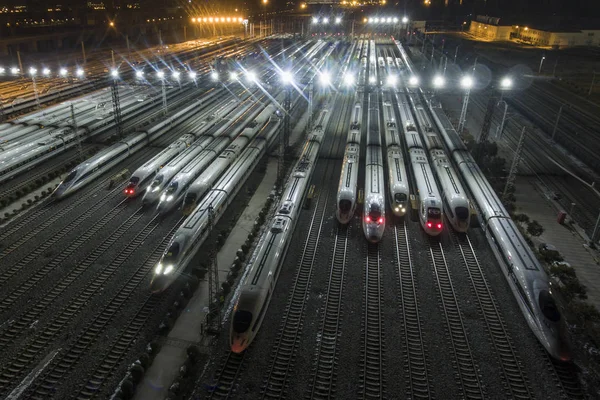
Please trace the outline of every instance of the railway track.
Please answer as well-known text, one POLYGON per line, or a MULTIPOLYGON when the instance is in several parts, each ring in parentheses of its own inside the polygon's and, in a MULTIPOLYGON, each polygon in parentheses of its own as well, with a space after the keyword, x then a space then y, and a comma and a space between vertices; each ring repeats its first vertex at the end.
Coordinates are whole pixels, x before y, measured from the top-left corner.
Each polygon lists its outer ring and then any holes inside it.
POLYGON ((365 267, 365 285, 364 312, 362 321, 363 345, 361 352, 362 359, 360 383, 360 398, 365 399, 369 398, 378 399, 386 398, 384 373, 385 369, 384 356, 385 358, 384 331, 382 320, 381 301, 382 296, 381 288, 382 283, 379 256, 379 245, 368 243, 365 267))
POLYGON ((430 254, 436 280, 439 291, 439 298, 444 314, 448 331, 449 341, 450 346, 454 355, 457 383, 461 392, 461 397, 468 399, 485 399, 486 397, 480 377, 478 373, 478 369, 469 344, 465 327, 462 318, 453 284, 450 276, 448 267, 442 245, 437 239, 429 238, 430 242, 430 254))
POLYGON ((470 240, 467 234, 455 234, 455 242, 459 250, 468 273, 479 308, 483 315, 494 350, 500 361, 500 369, 506 389, 506 397, 513 399, 529 399, 533 397, 530 388, 530 384, 519 357, 517 354, 503 318, 498 308, 497 303, 478 260, 470 240))
POLYGON ((405 341, 403 349, 405 378, 407 388, 406 398, 419 399, 429 399, 434 398, 430 381, 430 375, 428 367, 427 352, 423 341, 421 320, 419 312, 416 282, 414 271, 414 267, 411 256, 406 225, 402 223, 394 227, 395 239, 395 245, 398 271, 397 278, 400 294, 402 325, 405 341))
POLYGON ((550 357, 544 348, 543 349, 540 344, 540 351, 544 353, 547 361, 547 366, 549 371, 554 378, 556 385, 562 389, 565 398, 576 400, 587 398, 582 389, 578 379, 576 367, 570 363, 566 363, 555 360, 550 357))
POLYGON ((279 331, 272 351, 271 358, 263 384, 261 394, 263 398, 278 398, 285 397, 289 376, 295 359, 303 324, 305 307, 312 276, 313 268, 329 197, 329 190, 320 195, 311 219, 310 227, 298 265, 293 288, 291 288, 279 331))
POLYGON ((340 324, 342 316, 342 303, 344 279, 345 275, 347 246, 350 227, 338 225, 334 244, 326 298, 319 333, 320 339, 317 343, 314 365, 316 365, 313 375, 310 392, 304 397, 312 399, 330 399, 335 397, 337 374, 337 357, 338 337, 340 333, 340 324))
POLYGON ((229 351, 222 363, 215 377, 217 383, 212 391, 207 398, 214 399, 228 399, 231 395, 238 377, 244 360, 244 356, 248 351, 239 354, 229 351))
MULTIPOLYGON (((48 275, 57 268, 74 253, 80 247, 89 240, 122 212, 127 209, 127 200, 124 200, 116 206, 102 217, 102 220, 94 224, 90 229, 70 243, 68 247, 61 251, 58 256, 31 275, 19 286, 0 301, 0 312, 5 312, 23 295, 32 289, 48 275)), ((50 298, 54 299, 58 294, 62 292, 95 261, 103 252, 107 250, 132 226, 143 216, 140 209, 132 214, 99 246, 86 259, 83 263, 79 263, 78 266, 71 270, 67 276, 61 279, 58 285, 54 287, 51 293, 44 296, 43 301, 50 304, 50 298), (57 294, 52 294, 59 289, 57 294)), ((0 346, 5 345, 0 338, 0 346)), ((15 323, 10 327, 15 330, 15 323)))
MULTIPOLYGON (((27 367, 38 357, 39 353, 44 352, 58 333, 64 332, 65 328, 72 320, 104 286, 107 280, 125 264, 135 252, 138 247, 142 245, 161 223, 156 215, 135 237, 128 245, 112 262, 101 270, 98 275, 89 281, 82 291, 60 310, 56 312, 55 316, 44 329, 39 329, 33 339, 29 340, 10 361, 7 361, 0 372, 0 393, 4 393, 24 372, 27 367)), ((102 333, 102 329, 121 308, 128 298, 142 281, 152 266, 151 261, 156 262, 161 253, 159 248, 148 257, 142 265, 117 293, 111 301, 83 331, 65 353, 60 365, 52 369, 60 372, 61 376, 66 373, 66 369, 70 368, 86 347, 91 344, 93 338, 102 333)), ((162 242, 163 248, 168 241, 167 237, 162 242)), ((53 384, 57 383, 60 379, 56 379, 53 384)), ((170 233, 174 232, 176 225, 170 233)), ((34 308, 31 312, 36 312, 34 308)), ((44 310, 39 310, 38 314, 44 310)))

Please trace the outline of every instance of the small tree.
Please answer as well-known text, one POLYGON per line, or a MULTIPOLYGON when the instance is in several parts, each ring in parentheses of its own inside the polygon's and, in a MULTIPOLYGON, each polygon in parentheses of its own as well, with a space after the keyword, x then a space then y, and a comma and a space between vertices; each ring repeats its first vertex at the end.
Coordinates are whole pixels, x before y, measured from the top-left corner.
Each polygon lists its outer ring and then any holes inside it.
POLYGON ((538 237, 539 236, 544 232, 544 229, 541 224, 539 224, 536 220, 532 220, 534 221, 529 222, 527 228, 527 232, 532 236, 538 237))

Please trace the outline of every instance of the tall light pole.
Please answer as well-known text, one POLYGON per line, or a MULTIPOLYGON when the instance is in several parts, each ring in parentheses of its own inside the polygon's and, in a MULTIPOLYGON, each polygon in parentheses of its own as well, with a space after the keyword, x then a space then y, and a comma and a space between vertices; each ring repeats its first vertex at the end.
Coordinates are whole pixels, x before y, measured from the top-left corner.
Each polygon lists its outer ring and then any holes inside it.
POLYGON ((263 0, 264 7, 263 20, 264 37, 266 37, 266 12, 268 1, 269 0, 263 0))
POLYGON ((122 127, 121 120, 120 103, 118 89, 118 81, 119 75, 118 70, 114 69, 111 71, 112 83, 111 90, 112 94, 114 115, 114 121, 116 129, 117 135, 121 140, 122 137, 122 127))
POLYGON ((538 74, 541 74, 542 66, 545 59, 545 56, 542 56, 541 60, 539 65, 538 74))
POLYGON ((571 105, 567 103, 563 103, 560 107, 558 112, 556 120, 554 126, 551 138, 554 141, 556 133, 557 133, 558 124, 562 113, 563 108, 566 104, 570 109, 571 105))
POLYGON ((593 78, 588 92, 588 96, 590 96, 592 93, 595 82, 595 77, 597 72, 595 71, 593 71, 593 78))
POLYGON ((39 110, 41 107, 38 94, 36 81, 36 77, 37 69, 36 69, 32 67, 29 69, 29 73, 31 77, 32 81, 34 94, 37 107, 38 107, 39 110))
POLYGON ((167 100, 165 82, 165 75, 163 71, 158 71, 156 76, 160 79, 162 88, 162 99, 163 109, 164 115, 167 115, 168 111, 168 107, 167 100))
POLYGON ((461 114, 459 119, 458 132, 460 134, 462 133, 466 120, 466 114, 468 106, 470 95, 470 91, 473 86, 474 82, 473 78, 467 75, 462 78, 460 83, 461 87, 466 90, 461 111, 461 114))

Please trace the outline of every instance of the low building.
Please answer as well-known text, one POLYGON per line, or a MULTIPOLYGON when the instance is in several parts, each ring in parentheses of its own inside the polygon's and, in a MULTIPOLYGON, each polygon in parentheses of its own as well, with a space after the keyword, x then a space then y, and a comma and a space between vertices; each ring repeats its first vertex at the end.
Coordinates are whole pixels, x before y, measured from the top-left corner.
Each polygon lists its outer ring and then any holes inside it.
POLYGON ((532 26, 514 24, 509 20, 486 16, 478 16, 475 20, 471 22, 469 29, 469 34, 485 41, 512 41, 542 47, 563 48, 577 46, 600 46, 600 29, 573 29, 544 27, 544 28, 532 26))

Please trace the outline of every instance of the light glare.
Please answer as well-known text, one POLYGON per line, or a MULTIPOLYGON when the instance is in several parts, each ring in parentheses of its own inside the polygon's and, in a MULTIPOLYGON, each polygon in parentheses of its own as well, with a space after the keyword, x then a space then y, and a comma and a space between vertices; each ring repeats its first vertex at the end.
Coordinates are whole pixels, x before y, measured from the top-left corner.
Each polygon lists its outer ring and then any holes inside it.
POLYGON ((433 82, 434 87, 438 88, 443 86, 445 82, 444 78, 442 76, 438 75, 434 77, 433 82))
POLYGON ((511 78, 510 77, 506 77, 502 79, 501 83, 501 87, 504 89, 506 89, 511 88, 513 83, 511 78))
POLYGON ((464 76, 461 80, 461 86, 466 89, 470 89, 472 87, 474 82, 473 81, 472 77, 468 76, 464 76))
POLYGON ((417 76, 411 76, 409 79, 409 85, 413 86, 417 86, 419 84, 419 80, 417 76))
POLYGON ((281 74, 281 78, 283 83, 286 84, 288 84, 292 82, 293 78, 292 73, 289 71, 283 71, 281 74))
POLYGON ((59 73, 62 77, 66 76, 68 72, 66 68, 61 68, 59 72, 59 73))
POLYGON ((111 71, 111 75, 113 78, 117 78, 119 74, 118 71, 119 70, 114 69, 112 70, 111 71))

